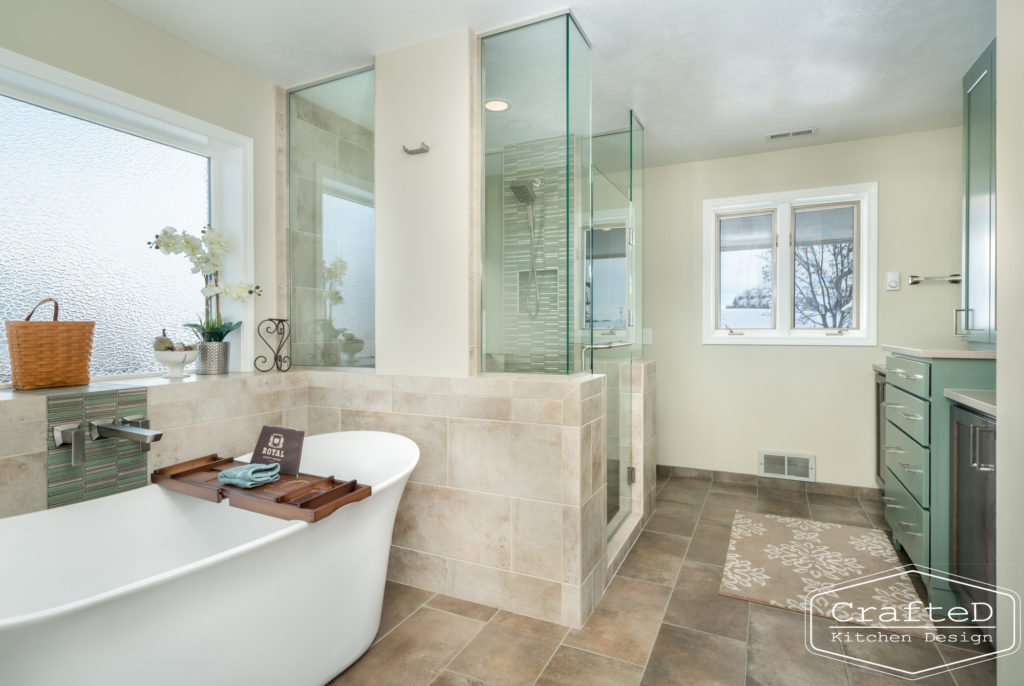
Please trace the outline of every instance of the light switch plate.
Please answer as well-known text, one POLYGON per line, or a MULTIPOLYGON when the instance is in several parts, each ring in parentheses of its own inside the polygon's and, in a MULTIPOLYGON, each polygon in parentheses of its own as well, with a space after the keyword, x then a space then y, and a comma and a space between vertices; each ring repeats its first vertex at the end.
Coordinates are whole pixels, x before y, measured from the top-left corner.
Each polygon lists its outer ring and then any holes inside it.
POLYGON ((644 328, 642 331, 642 344, 647 345, 653 344, 653 333, 652 329, 648 328, 644 328))
POLYGON ((900 272, 886 272, 886 291, 893 291, 900 290, 900 272))

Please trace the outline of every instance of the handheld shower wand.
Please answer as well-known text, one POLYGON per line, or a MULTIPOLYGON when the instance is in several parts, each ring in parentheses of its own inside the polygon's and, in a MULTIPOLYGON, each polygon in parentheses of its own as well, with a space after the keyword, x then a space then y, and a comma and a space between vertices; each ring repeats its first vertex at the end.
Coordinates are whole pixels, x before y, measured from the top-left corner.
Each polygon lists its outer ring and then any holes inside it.
MULTIPOLYGON (((532 318, 536 318, 539 314, 539 288, 536 270, 536 242, 535 219, 535 204, 536 196, 532 188, 524 184, 512 184, 510 188, 519 202, 526 204, 528 211, 528 222, 530 234, 530 273, 528 287, 533 291, 533 307, 529 308, 529 292, 527 296, 528 315, 532 318)), ((535 188, 540 186, 540 179, 535 179, 532 184, 535 188)))

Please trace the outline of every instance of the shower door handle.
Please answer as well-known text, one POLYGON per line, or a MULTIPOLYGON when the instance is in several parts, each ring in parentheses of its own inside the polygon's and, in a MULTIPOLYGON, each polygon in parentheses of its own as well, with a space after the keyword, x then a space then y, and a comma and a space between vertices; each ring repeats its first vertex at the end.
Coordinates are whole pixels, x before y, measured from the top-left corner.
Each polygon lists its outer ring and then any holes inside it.
POLYGON ((585 344, 581 346, 581 367, 585 367, 586 363, 586 352, 589 350, 597 350, 624 347, 634 345, 628 341, 623 341, 621 342, 591 345, 589 344, 585 344))

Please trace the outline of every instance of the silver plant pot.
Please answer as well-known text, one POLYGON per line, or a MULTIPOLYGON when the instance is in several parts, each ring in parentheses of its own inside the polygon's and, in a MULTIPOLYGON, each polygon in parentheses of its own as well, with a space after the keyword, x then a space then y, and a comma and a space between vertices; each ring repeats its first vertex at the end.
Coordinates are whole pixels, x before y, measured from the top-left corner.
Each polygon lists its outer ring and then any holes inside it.
POLYGON ((195 374, 208 375, 226 374, 228 370, 230 343, 222 340, 221 342, 199 342, 198 347, 199 354, 195 369, 195 374))

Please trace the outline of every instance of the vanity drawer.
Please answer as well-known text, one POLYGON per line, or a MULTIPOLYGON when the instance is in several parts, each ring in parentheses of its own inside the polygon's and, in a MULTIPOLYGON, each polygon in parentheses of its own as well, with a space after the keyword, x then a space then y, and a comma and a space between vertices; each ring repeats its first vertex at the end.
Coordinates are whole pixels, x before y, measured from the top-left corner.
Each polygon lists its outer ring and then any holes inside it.
POLYGON ((929 507, 929 490, 930 450, 919 445, 893 424, 886 422, 884 448, 886 465, 905 487, 924 508, 929 507))
POLYGON ((892 385, 887 382, 885 392, 886 414, 887 420, 893 423, 921 445, 928 446, 930 434, 930 403, 907 393, 892 385))
POLYGON ((891 473, 887 476, 884 500, 885 508, 885 517, 891 528, 893 537, 905 548, 907 554, 916 565, 930 566, 929 552, 930 514, 919 505, 899 480, 891 473))
POLYGON ((886 381, 891 384, 922 397, 927 397, 930 393, 930 375, 931 365, 928 363, 891 355, 886 358, 886 381))

